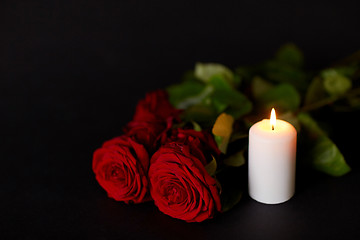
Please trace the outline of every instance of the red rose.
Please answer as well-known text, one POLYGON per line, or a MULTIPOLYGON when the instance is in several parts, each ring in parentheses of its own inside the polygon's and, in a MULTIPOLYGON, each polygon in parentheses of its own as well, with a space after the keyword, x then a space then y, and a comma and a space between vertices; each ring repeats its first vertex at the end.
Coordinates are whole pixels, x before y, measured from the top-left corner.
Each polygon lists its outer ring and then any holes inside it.
POLYGON ((168 95, 166 91, 162 90, 158 90, 146 94, 145 99, 140 100, 137 106, 136 105, 136 110, 133 119, 135 121, 158 122, 158 121, 163 122, 167 122, 169 118, 179 120, 179 116, 180 110, 175 109, 170 103, 168 99, 168 95))
MULTIPOLYGON (((149 172, 149 177, 151 185, 150 191, 155 203, 160 211, 172 217, 184 220, 188 222, 200 222, 213 217, 216 210, 221 212, 221 205, 216 180, 209 175, 204 166, 210 160, 205 157, 207 154, 202 151, 203 144, 200 139, 189 134, 180 133, 173 138, 179 141, 170 141, 160 148, 152 157, 149 172)), ((186 133, 195 133, 188 130, 180 130, 186 133)), ((194 135, 202 134, 204 132, 199 132, 194 135)), ((201 138, 205 138, 206 133, 201 138)))
POLYGON ((108 194, 108 196, 118 201, 123 201, 126 203, 140 203, 149 199, 148 189, 149 187, 148 179, 146 174, 149 166, 149 160, 148 153, 142 145, 125 136, 121 136, 105 142, 102 147, 96 150, 93 155, 93 162, 92 166, 98 182, 104 188, 108 194))
MULTIPOLYGON (((174 142, 187 144, 191 146, 193 150, 198 149, 204 154, 205 154, 204 158, 200 158, 203 159, 212 160, 212 159, 211 155, 215 157, 218 157, 221 153, 217 146, 216 142, 211 134, 205 131, 198 131, 191 129, 183 129, 177 128, 179 129, 173 129, 172 132, 171 136, 167 139, 166 138, 166 142, 174 142)), ((205 166, 208 162, 202 162, 205 166)), ((165 143, 164 140, 163 143, 165 143)))
POLYGON ((153 153, 156 149, 158 144, 157 144, 161 138, 165 137, 167 136, 163 136, 168 128, 166 123, 157 122, 151 123, 153 122, 137 121, 132 121, 124 128, 124 133, 125 131, 126 135, 132 138, 137 142, 145 146, 149 153, 153 153))
POLYGON ((166 138, 166 132, 172 127, 174 120, 179 122, 179 115, 180 111, 173 108, 168 99, 168 96, 166 92, 162 90, 158 90, 153 92, 147 93, 145 99, 139 101, 133 119, 124 129, 125 134, 131 137, 140 143, 144 145, 149 152, 152 153, 156 150, 159 140, 166 138))

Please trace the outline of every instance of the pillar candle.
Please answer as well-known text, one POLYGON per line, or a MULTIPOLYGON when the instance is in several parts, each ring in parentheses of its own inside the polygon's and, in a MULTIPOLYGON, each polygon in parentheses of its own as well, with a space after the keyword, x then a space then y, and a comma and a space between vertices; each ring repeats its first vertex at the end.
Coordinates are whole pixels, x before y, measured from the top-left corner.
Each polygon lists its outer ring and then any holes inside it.
POLYGON ((272 109, 271 118, 263 120, 254 124, 249 131, 249 156, 248 167, 249 193, 250 197, 259 202, 267 204, 276 204, 284 202, 290 199, 293 195, 295 191, 295 177, 296 155, 296 145, 297 133, 294 127, 288 122, 281 120, 276 120, 275 111, 276 110, 272 109))

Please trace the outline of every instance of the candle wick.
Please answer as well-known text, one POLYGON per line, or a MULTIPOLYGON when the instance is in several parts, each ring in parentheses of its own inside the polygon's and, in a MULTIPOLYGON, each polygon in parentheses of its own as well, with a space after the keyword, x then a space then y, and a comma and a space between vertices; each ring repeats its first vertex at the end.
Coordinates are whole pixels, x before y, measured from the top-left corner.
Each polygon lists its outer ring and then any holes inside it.
POLYGON ((272 125, 272 130, 274 130, 274 125, 272 125))

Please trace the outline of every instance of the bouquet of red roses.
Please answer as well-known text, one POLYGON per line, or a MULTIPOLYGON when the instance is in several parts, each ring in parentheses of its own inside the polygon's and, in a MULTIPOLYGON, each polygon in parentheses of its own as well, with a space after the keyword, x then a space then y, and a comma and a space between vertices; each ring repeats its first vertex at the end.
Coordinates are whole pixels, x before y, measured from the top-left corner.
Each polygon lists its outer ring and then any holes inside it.
POLYGON ((360 54, 357 53, 329 67, 316 72, 304 70, 303 53, 293 44, 287 44, 280 48, 274 58, 255 66, 243 66, 232 70, 223 65, 212 63, 197 63, 194 70, 186 73, 182 82, 154 92, 148 93, 144 99, 139 101, 132 121, 125 126, 124 135, 105 142, 102 147, 94 152, 93 161, 93 170, 99 183, 113 199, 127 203, 138 203, 153 200, 158 209, 169 216, 191 222, 199 222, 213 217, 216 212, 226 212, 240 200, 242 195, 241 187, 235 185, 239 182, 247 182, 230 178, 240 174, 231 171, 245 164, 249 126, 266 117, 271 107, 276 107, 279 117, 291 123, 298 132, 298 151, 301 155, 296 162, 332 176, 342 176, 351 170, 340 150, 311 113, 324 107, 330 112, 355 111, 360 110, 360 54), (227 176, 231 180, 225 182, 227 176))
POLYGON ((180 122, 180 111, 172 107, 168 100, 168 96, 165 91, 159 90, 147 94, 145 99, 139 101, 133 119, 124 129, 124 135, 115 138, 105 142, 102 147, 95 151, 93 157, 93 170, 99 183, 107 192, 109 197, 127 203, 141 203, 152 199, 159 210, 170 216, 190 222, 199 222, 212 217, 216 211, 221 211, 221 206, 219 192, 220 188, 215 178, 211 177, 205 168, 220 154, 212 135, 205 131, 197 131, 193 129, 176 127, 180 122))

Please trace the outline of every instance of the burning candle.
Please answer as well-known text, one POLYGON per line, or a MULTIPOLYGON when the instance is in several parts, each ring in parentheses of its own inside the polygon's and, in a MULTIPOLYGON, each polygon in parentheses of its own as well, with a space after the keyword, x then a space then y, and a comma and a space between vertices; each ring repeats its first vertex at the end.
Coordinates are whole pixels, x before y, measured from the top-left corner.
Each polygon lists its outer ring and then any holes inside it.
POLYGON ((295 189, 296 146, 297 133, 294 127, 289 123, 285 121, 276 119, 275 110, 272 109, 270 119, 265 119, 254 124, 249 131, 249 170, 248 174, 249 186, 249 193, 250 197, 259 202, 269 204, 275 204, 284 202, 288 200, 294 195, 295 189))

